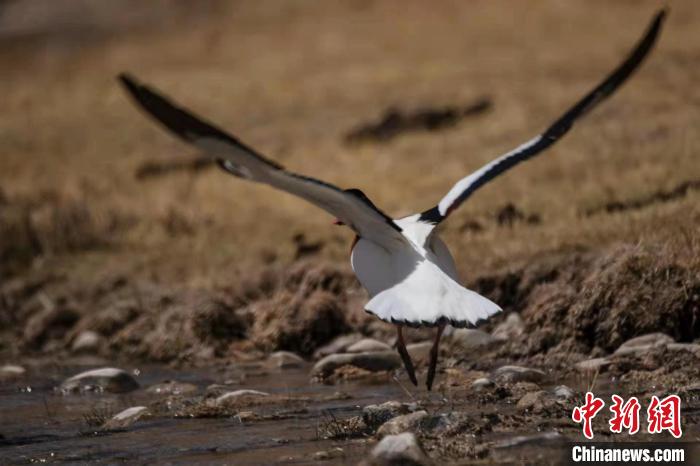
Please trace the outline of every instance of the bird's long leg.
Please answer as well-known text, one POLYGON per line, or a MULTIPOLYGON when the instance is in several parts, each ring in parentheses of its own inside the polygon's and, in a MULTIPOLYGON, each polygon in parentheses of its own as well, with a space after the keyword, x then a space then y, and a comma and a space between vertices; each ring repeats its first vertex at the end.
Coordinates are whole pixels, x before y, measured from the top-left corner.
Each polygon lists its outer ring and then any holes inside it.
POLYGON ((397 348, 400 355, 404 364, 405 368, 412 383, 417 387, 417 380, 415 374, 414 366, 410 356, 406 348, 402 332, 402 325, 398 324, 397 327, 397 333, 398 337, 397 342, 397 348))
POLYGON ((436 337, 433 345, 430 352, 430 361, 426 383, 428 391, 431 390, 435 374, 437 362, 439 351, 439 345, 440 339, 445 327, 444 323, 438 326, 436 337))

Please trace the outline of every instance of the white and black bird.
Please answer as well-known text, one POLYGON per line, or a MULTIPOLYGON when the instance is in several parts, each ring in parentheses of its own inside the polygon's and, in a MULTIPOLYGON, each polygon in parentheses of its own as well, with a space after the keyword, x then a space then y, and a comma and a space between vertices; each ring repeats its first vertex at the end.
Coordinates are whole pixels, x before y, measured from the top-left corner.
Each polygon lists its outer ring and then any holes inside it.
POLYGON ((124 74, 119 79, 135 100, 144 110, 177 136, 211 156, 223 170, 237 177, 266 184, 297 196, 325 210, 336 218, 336 223, 348 226, 356 233, 351 255, 352 267, 359 281, 368 292, 370 299, 365 308, 367 312, 396 325, 398 334, 397 347, 411 381, 417 385, 413 364, 406 349, 402 333, 402 326, 437 327, 427 377, 427 389, 431 389, 435 373, 440 337, 447 324, 458 327, 472 326, 502 310, 498 305, 461 285, 452 256, 436 232, 438 226, 460 205, 480 187, 519 163, 541 153, 567 133, 577 119, 585 114, 610 95, 633 73, 650 51, 660 31, 665 12, 660 10, 653 20, 646 33, 625 61, 600 84, 565 113, 541 134, 489 163, 456 183, 437 205, 421 213, 394 220, 382 211, 359 189, 343 189, 316 179, 291 172, 263 156, 237 139, 175 104, 152 89, 124 74))

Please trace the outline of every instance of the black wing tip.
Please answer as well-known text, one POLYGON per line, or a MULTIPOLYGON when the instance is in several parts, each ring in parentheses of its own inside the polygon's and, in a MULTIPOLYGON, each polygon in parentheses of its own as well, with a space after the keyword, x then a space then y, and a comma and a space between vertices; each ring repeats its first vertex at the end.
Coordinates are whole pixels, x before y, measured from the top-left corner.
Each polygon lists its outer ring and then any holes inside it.
POLYGON ((117 79, 122 85, 122 86, 132 94, 135 95, 142 89, 142 85, 139 83, 137 79, 133 77, 130 73, 122 72, 117 75, 117 79))

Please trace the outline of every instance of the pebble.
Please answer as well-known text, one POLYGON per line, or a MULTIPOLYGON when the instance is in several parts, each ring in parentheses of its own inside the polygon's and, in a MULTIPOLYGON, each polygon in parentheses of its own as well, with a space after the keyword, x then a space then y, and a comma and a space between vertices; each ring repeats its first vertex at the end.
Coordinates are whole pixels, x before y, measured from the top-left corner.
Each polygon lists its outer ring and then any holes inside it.
POLYGON ((397 353, 393 351, 382 351, 380 352, 333 354, 325 357, 315 364, 311 372, 313 376, 318 376, 325 378, 341 366, 350 365, 373 372, 392 370, 400 367, 401 363, 400 359, 397 353))
POLYGON ((424 341, 420 342, 412 343, 407 345, 406 348, 414 363, 418 364, 422 362, 427 362, 433 345, 433 341, 424 341))
POLYGON ((569 387, 565 385, 560 385, 554 388, 553 393, 556 398, 560 400, 570 400, 575 396, 575 392, 569 387))
POLYGON ((138 382, 128 373, 121 369, 107 367, 85 371, 67 379, 60 385, 59 389, 63 394, 81 392, 103 391, 115 393, 119 393, 128 392, 139 388, 138 382))
POLYGON ((371 453, 373 464, 384 465, 401 465, 424 466, 433 464, 418 441, 414 434, 407 432, 394 435, 389 435, 383 438, 373 449, 371 453))
POLYGON ((229 402, 233 400, 238 400, 242 398, 261 398, 265 397, 270 396, 270 394, 262 391, 246 389, 237 390, 228 392, 221 395, 216 398, 215 404, 218 405, 229 402))
POLYGON ((76 353, 88 353, 97 352, 100 348, 102 341, 101 335, 96 332, 89 330, 81 331, 74 340, 71 346, 71 350, 76 353))
POLYGON ((487 390, 493 388, 495 385, 493 381, 488 378, 483 377, 477 379, 472 382, 471 387, 473 390, 478 392, 487 390))
POLYGON ((493 375, 496 380, 500 382, 541 382, 545 377, 545 373, 541 370, 512 365, 506 365, 508 366, 503 366, 495 370, 493 375))
POLYGON ((464 328, 466 329, 455 329, 450 338, 450 340, 453 346, 462 350, 476 350, 485 348, 499 342, 499 340, 490 334, 480 330, 464 328))
POLYGON ((362 411, 362 417, 365 424, 373 430, 395 417, 409 413, 409 407, 407 404, 396 401, 388 401, 384 403, 365 406, 362 411))
POLYGON ((563 435, 555 431, 546 432, 530 435, 517 436, 504 440, 493 445, 493 449, 498 449, 518 447, 522 446, 535 444, 540 445, 550 443, 559 443, 565 441, 566 439, 563 435))
POLYGON ((135 407, 131 407, 122 411, 106 421, 102 427, 102 430, 112 430, 123 429, 131 425, 144 416, 148 414, 148 408, 144 406, 137 406, 135 407))
POLYGON ((673 338, 663 333, 657 332, 635 337, 624 342, 614 353, 617 356, 622 356, 632 354, 641 354, 646 352, 655 347, 664 346, 674 343, 673 338))
POLYGON ((351 334, 342 335, 335 338, 330 342, 316 350, 313 355, 313 359, 317 360, 329 355, 343 352, 350 346, 364 337, 358 333, 353 333, 351 334))
POLYGON ((602 372, 612 362, 607 358, 603 357, 599 357, 582 361, 575 364, 576 369, 581 372, 602 372))
POLYGON ((165 382, 153 385, 146 390, 148 393, 164 395, 182 395, 196 392, 198 389, 196 385, 189 383, 185 383, 174 381, 165 381, 165 382))
POLYGON ((698 357, 700 357, 700 344, 692 343, 672 343, 667 345, 667 349, 670 351, 687 351, 692 353, 698 357))
POLYGON ((284 369, 299 368, 304 366, 306 362, 302 357, 292 352, 286 351, 278 351, 269 355, 266 362, 266 365, 271 368, 278 369, 284 369))
POLYGON ((386 343, 373 339, 368 338, 364 338, 354 343, 348 347, 345 351, 348 353, 360 353, 369 352, 384 351, 388 351, 392 350, 391 346, 386 343))
POLYGON ((416 430, 422 420, 428 416, 428 414, 425 410, 421 410, 415 412, 395 417, 383 424, 377 431, 377 435, 381 438, 388 435, 395 435, 403 432, 416 430))
POLYGON ((24 367, 17 365, 10 364, 6 365, 0 366, 0 381, 5 380, 9 380, 22 377, 26 373, 26 369, 24 367))
POLYGON ((530 392, 526 394, 518 401, 517 406, 520 410, 525 410, 536 413, 542 412, 556 404, 556 399, 549 393, 543 390, 537 390, 539 391, 530 392))
POLYGON ((511 311, 506 317, 504 321, 496 326, 492 332, 492 336, 500 340, 506 341, 518 337, 524 332, 525 326, 520 314, 511 311))

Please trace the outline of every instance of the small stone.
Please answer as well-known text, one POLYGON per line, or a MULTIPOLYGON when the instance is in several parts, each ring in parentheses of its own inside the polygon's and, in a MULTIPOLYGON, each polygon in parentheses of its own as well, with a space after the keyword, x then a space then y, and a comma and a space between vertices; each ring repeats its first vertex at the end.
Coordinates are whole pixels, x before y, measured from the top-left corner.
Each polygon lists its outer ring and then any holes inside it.
POLYGON ((426 362, 429 360, 429 356, 433 345, 433 341, 423 341, 406 345, 406 348, 414 363, 418 364, 426 362))
POLYGON ((353 333, 351 334, 342 335, 337 337, 327 344, 317 349, 313 355, 313 359, 318 360, 329 355, 343 352, 350 346, 364 337, 358 333, 353 333))
POLYGON ((421 421, 428 416, 427 412, 425 410, 421 410, 415 412, 395 417, 383 424, 377 431, 377 435, 381 438, 388 435, 393 435, 408 431, 413 431, 417 429, 421 421))
POLYGON ((138 382, 128 373, 122 369, 114 368, 100 368, 80 373, 64 381, 58 389, 64 394, 80 392, 105 391, 115 393, 119 393, 128 392, 139 388, 138 382))
POLYGON ((494 382, 488 378, 483 377, 477 379, 472 382, 471 387, 474 391, 480 392, 488 390, 495 386, 494 382))
POLYGON ((8 364, 0 367, 0 381, 6 380, 10 380, 22 377, 26 373, 26 369, 24 367, 17 365, 8 364))
POLYGON ((397 401, 389 401, 384 403, 365 406, 362 411, 362 416, 363 420, 367 426, 374 430, 391 419, 409 412, 409 408, 407 404, 401 403, 397 401))
POLYGON ((424 466, 433 464, 416 438, 415 435, 409 432, 406 432, 395 435, 389 435, 383 438, 373 449, 371 453, 372 460, 372 464, 383 465, 401 465, 424 466))
POLYGON ((302 368, 306 363, 303 358, 296 354, 288 351, 278 351, 269 355, 266 362, 266 365, 271 368, 278 369, 302 368))
POLYGON ((621 356, 633 354, 641 354, 646 352, 655 347, 666 346, 674 342, 673 338, 663 333, 657 332, 635 337, 624 342, 614 353, 617 356, 621 356))
POLYGON ((542 389, 538 391, 530 392, 526 394, 518 401, 517 406, 520 410, 525 410, 536 413, 542 412, 555 405, 556 401, 552 395, 542 389))
POLYGON ((327 377, 341 366, 350 365, 373 372, 393 370, 401 366, 401 362, 397 353, 393 351, 382 351, 380 352, 333 354, 325 357, 316 363, 312 369, 311 374, 323 379, 327 377))
POLYGON ((570 400, 575 396, 575 392, 569 387, 565 385, 560 385, 554 388, 553 393, 556 398, 560 400, 570 400))
POLYGON ((386 351, 390 351, 392 350, 391 346, 386 343, 373 339, 368 338, 364 338, 354 343, 348 347, 345 351, 349 353, 362 353, 367 352, 386 351))
POLYGON ((148 414, 148 409, 143 406, 138 406, 126 409, 117 414, 110 419, 106 421, 102 427, 102 430, 112 430, 123 429, 131 425, 144 416, 148 414))
POLYGON ((575 364, 575 368, 580 372, 600 372, 604 371, 607 366, 611 364, 610 360, 604 357, 600 357, 582 361, 575 364))
POLYGON ((194 393, 198 390, 197 386, 193 384, 174 381, 165 381, 165 382, 148 387, 147 392, 149 393, 161 395, 181 395, 194 393))
POLYGON ((512 312, 506 316, 505 320, 496 326, 492 332, 492 336, 500 340, 504 340, 505 341, 513 339, 519 336, 524 332, 525 326, 520 314, 512 312))
POLYGON ((500 342, 498 339, 487 333, 476 329, 457 329, 451 334, 450 341, 454 347, 463 351, 467 351, 483 349, 500 342))
POLYGON ((99 351, 102 341, 102 337, 96 332, 89 330, 85 330, 78 334, 78 336, 72 341, 71 350, 76 353, 91 353, 99 351))
POLYGON ((258 419, 258 416, 252 411, 241 411, 237 413, 236 418, 241 422, 250 422, 258 419))
POLYGON ((245 398, 246 400, 251 399, 258 399, 270 396, 270 394, 262 391, 246 389, 237 390, 225 393, 216 398, 215 403, 216 405, 220 405, 224 403, 228 403, 234 401, 238 401, 245 398))
POLYGON ((493 375, 496 380, 500 382, 541 382, 545 377, 545 373, 541 370, 512 365, 503 366, 495 370, 493 375))
POLYGON ((499 442, 493 445, 493 449, 501 449, 525 446, 528 445, 558 444, 565 441, 566 439, 563 435, 555 431, 551 431, 530 435, 517 436, 499 442))
POLYGON ((692 343, 672 343, 667 345, 667 349, 670 351, 685 351, 690 352, 700 358, 700 344, 692 343))

